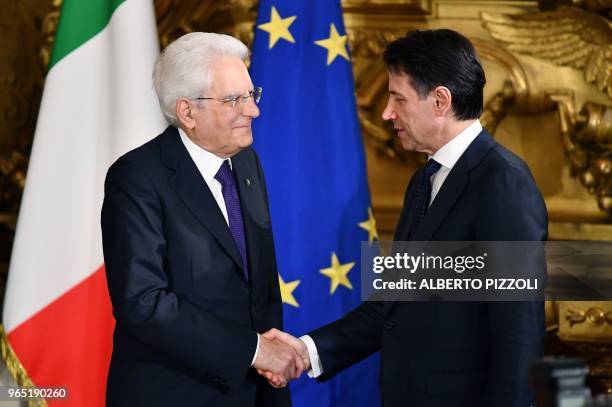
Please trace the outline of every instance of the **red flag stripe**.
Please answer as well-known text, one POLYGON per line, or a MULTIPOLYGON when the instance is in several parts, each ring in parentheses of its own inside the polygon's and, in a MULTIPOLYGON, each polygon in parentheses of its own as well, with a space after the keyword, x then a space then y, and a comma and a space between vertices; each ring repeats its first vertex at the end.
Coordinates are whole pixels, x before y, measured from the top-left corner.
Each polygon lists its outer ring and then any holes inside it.
POLYGON ((63 401, 48 400, 49 406, 104 406, 104 398, 107 374, 112 348, 112 334, 114 326, 111 303, 108 294, 104 266, 10 332, 7 337, 15 353, 35 385, 39 387, 67 387, 69 395, 68 399, 63 401))

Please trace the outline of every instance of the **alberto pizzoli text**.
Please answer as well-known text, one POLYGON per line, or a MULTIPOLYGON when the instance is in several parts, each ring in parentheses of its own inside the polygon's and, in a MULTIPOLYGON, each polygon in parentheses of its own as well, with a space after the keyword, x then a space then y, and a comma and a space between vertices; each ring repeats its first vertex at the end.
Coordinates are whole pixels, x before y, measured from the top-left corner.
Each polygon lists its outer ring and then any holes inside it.
POLYGON ((372 282, 374 290, 493 290, 538 290, 538 278, 485 278, 487 253, 483 253, 478 256, 437 256, 421 254, 416 256, 398 253, 392 256, 374 256, 372 262, 372 273, 380 274, 387 270, 408 272, 415 277, 409 278, 393 278, 388 281, 381 278, 375 278, 372 282), (446 272, 450 271, 462 276, 462 278, 449 278, 441 277, 433 278, 429 275, 417 275, 420 270, 428 270, 440 272, 446 272), (462 274, 468 270, 482 275, 471 278, 462 274))
POLYGON ((500 278, 494 279, 488 278, 482 279, 476 278, 470 279, 442 278, 430 279, 426 278, 418 281, 403 278, 398 281, 385 281, 381 279, 373 279, 373 285, 374 289, 379 290, 479 290, 483 289, 490 290, 538 290, 538 281, 536 278, 530 279, 522 279, 500 278))

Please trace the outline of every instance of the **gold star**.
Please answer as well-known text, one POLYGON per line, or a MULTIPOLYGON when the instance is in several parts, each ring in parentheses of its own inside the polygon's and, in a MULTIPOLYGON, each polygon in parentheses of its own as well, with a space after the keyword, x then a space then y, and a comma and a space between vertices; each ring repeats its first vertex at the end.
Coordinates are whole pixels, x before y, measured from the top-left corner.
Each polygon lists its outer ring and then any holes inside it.
POLYGON ((285 283, 279 273, 278 275, 281 294, 282 300, 283 303, 291 305, 295 307, 299 307, 298 303, 293 295, 293 292, 300 283, 300 280, 296 280, 291 282, 285 283))
POLYGON ((269 50, 273 47, 280 38, 282 38, 292 43, 296 43, 289 29, 289 27, 298 16, 293 16, 285 18, 281 18, 274 6, 272 6, 271 13, 271 18, 270 22, 258 26, 258 28, 263 30, 269 33, 269 50))
POLYGON ((330 65, 335 59, 339 54, 347 60, 349 60, 349 56, 346 48, 347 36, 345 35, 340 36, 337 31, 335 26, 332 22, 330 29, 330 37, 326 39, 315 41, 315 45, 316 44, 328 50, 327 59, 327 65, 330 65))
POLYGON ((372 207, 368 208, 368 220, 359 223, 358 226, 368 231, 369 236, 369 240, 368 241, 370 245, 375 240, 373 239, 378 239, 378 235, 376 227, 376 221, 373 215, 373 213, 371 208, 372 207))
POLYGON ((353 267, 355 263, 353 262, 344 264, 340 264, 340 263, 334 251, 331 258, 331 267, 319 270, 321 274, 323 274, 331 279, 330 294, 333 294, 337 288, 340 284, 350 289, 353 288, 347 276, 349 272, 353 267))

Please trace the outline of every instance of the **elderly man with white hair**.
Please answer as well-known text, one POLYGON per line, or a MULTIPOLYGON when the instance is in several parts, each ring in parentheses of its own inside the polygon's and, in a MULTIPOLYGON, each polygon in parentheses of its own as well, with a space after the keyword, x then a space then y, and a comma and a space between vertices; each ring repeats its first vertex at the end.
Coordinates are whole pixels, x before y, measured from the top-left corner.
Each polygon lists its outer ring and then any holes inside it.
POLYGON ((253 140, 250 122, 260 114, 257 105, 263 90, 253 86, 244 62, 248 55, 247 47, 232 36, 209 33, 192 33, 181 37, 166 48, 155 64, 153 80, 162 110, 171 125, 162 134, 118 159, 109 170, 106 178, 102 222, 104 254, 109 289, 116 321, 113 351, 107 385, 107 406, 159 406, 182 405, 220 406, 291 406, 288 388, 274 388, 257 374, 257 369, 276 372, 285 382, 300 375, 306 365, 294 350, 280 342, 273 342, 258 334, 273 328, 282 329, 282 310, 265 181, 257 155, 250 147, 253 140))

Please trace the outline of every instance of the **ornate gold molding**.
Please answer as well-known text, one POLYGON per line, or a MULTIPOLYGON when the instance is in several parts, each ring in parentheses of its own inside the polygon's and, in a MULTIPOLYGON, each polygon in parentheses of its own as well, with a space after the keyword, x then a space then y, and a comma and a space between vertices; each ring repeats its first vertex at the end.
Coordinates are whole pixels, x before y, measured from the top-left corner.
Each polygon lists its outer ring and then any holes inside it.
POLYGON ((606 312, 603 308, 599 307, 591 307, 586 310, 582 310, 573 308, 568 308, 566 311, 565 318, 569 323, 571 328, 574 324, 588 323, 594 326, 598 326, 602 325, 607 322, 607 323, 612 325, 612 311, 606 312))
POLYGON ((6 226, 11 230, 15 230, 16 222, 16 215, 18 210, 18 206, 24 186, 28 160, 23 152, 13 151, 0 154, 0 192, 1 190, 0 202, 4 203, 2 208, 0 208, 0 223, 6 226))
POLYGON ((432 0, 342 0, 342 5, 344 12, 352 12, 356 11, 360 13, 366 13, 370 14, 374 13, 383 14, 398 14, 421 15, 425 15, 430 13, 432 8, 432 0))
POLYGON ((558 335, 561 340, 569 342, 592 342, 610 345, 612 336, 612 303, 605 301, 560 301, 554 303, 557 309, 558 321, 558 335))
POLYGON ((155 0, 155 7, 157 18, 158 32, 162 48, 175 39, 186 33, 197 31, 221 32, 237 37, 248 45, 252 45, 253 39, 253 29, 257 14, 257 0, 198 1, 186 1, 180 2, 173 0, 155 0))
POLYGON ((560 7, 559 10, 544 12, 513 15, 482 13, 484 27, 490 32, 493 38, 505 44, 512 51, 525 54, 529 54, 548 61, 560 66, 571 66, 584 71, 585 80, 589 83, 595 83, 598 89, 605 92, 612 98, 612 29, 609 21, 598 15, 573 7, 560 7))
MULTIPOLYGON (((495 39, 506 45, 510 51, 531 55, 561 66, 567 65, 584 71, 585 82, 596 84, 597 89, 612 98, 612 29, 609 21, 602 17, 576 8, 563 7, 556 11, 514 15, 482 13, 483 25, 495 39)), ((572 172, 595 198, 600 209, 612 215, 612 107, 588 100, 579 111, 576 105, 573 89, 551 89, 539 94, 537 98, 529 97, 522 99, 493 101, 497 116, 503 113, 503 109, 496 108, 501 105, 508 109, 512 106, 517 106, 525 113, 541 111, 554 107, 558 110, 561 126, 562 145, 570 163, 572 172), (528 102, 535 99, 535 104, 528 102)))
POLYGON ((41 31, 43 38, 43 45, 40 50, 39 56, 44 67, 48 67, 54 42, 55 42, 55 34, 56 32, 60 14, 60 9, 63 2, 62 0, 52 0, 53 10, 43 17, 41 31))
POLYGON ((556 103, 561 123, 562 144, 570 163, 572 172, 596 199, 600 209, 612 215, 612 107, 593 102, 586 102, 580 111, 576 109, 573 90, 568 89, 549 90, 549 98, 556 103))

